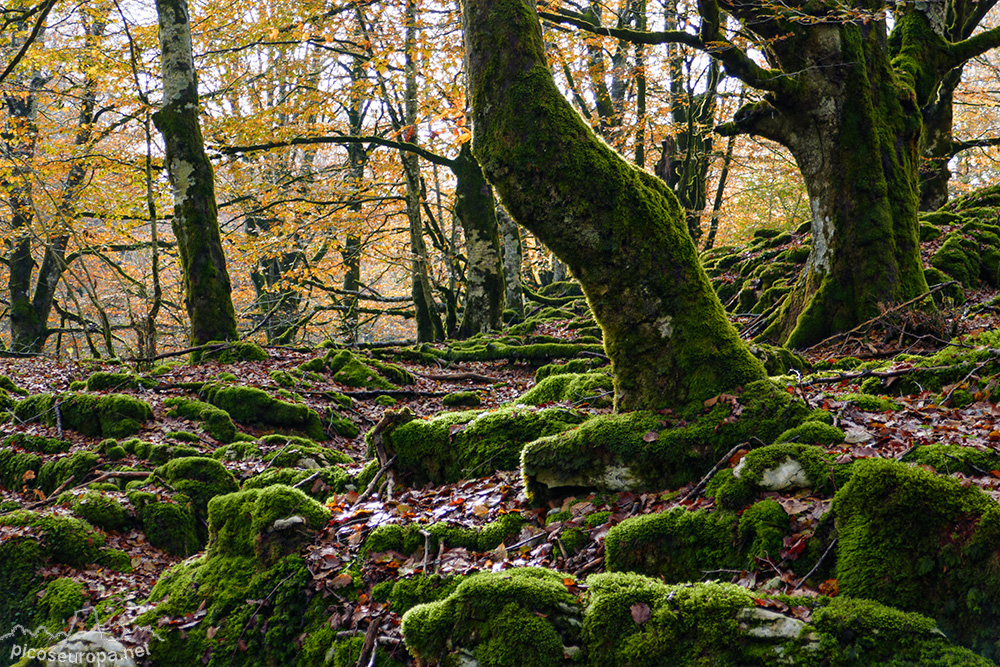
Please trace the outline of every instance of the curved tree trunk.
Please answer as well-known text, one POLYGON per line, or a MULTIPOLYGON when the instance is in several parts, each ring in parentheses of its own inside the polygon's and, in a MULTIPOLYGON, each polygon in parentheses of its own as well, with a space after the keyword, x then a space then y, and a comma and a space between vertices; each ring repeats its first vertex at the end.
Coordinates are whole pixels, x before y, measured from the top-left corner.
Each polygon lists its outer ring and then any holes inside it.
POLYGON ((456 190, 455 215, 463 229, 467 254, 465 303, 458 337, 464 338, 482 332, 497 330, 501 327, 505 298, 504 272, 500 254, 500 245, 495 202, 492 190, 470 148, 467 142, 461 148, 458 156, 453 163, 452 170, 456 176, 456 190))
POLYGON ((924 108, 923 113, 924 122, 921 137, 921 162, 919 167, 920 181, 919 211, 936 211, 948 202, 948 184, 952 175, 948 164, 953 155, 953 105, 954 93, 962 77, 962 68, 957 68, 948 73, 939 86, 935 100, 924 108))
POLYGON ((604 335, 606 350, 615 367, 616 409, 662 408, 702 400, 764 376, 764 369, 740 340, 723 311, 702 270, 676 198, 662 181, 626 162, 597 137, 557 90, 545 59, 541 32, 533 2, 526 0, 465 0, 464 23, 474 127, 474 153, 513 216, 565 261, 582 286, 604 335))
POLYGON ((172 223, 182 264, 185 304, 191 323, 190 343, 200 345, 215 340, 233 340, 238 337, 230 283, 221 241, 215 197, 213 169, 205 153, 198 115, 198 92, 193 60, 187 0, 157 0, 164 98, 162 107, 153 117, 154 123, 163 136, 165 144, 165 161, 174 197, 174 215, 172 223))
POLYGON ((503 241, 503 254, 506 308, 514 311, 519 316, 523 316, 524 310, 521 275, 523 250, 519 228, 504 207, 498 206, 496 214, 500 231, 503 241))

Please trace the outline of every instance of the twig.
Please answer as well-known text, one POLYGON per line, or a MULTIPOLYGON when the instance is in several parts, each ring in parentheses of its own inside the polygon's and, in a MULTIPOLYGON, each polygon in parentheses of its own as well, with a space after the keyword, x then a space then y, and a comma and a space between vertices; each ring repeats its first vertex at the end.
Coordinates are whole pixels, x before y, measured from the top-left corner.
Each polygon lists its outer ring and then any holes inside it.
MULTIPOLYGON (((833 384, 845 381, 856 380, 871 377, 883 379, 905 376, 911 373, 921 371, 934 372, 947 370, 959 365, 960 362, 955 364, 929 367, 913 366, 906 368, 887 371, 873 371, 868 369, 855 373, 841 373, 836 376, 813 378, 801 382, 800 386, 808 386, 816 384, 833 384)), ((987 364, 1000 359, 1000 353, 994 350, 994 355, 979 364, 974 370, 978 370, 987 364)))
POLYGON ((292 488, 299 488, 303 486, 313 480, 317 478, 321 473, 321 471, 318 471, 307 477, 295 484, 292 488))
POLYGON ((736 453, 742 448, 749 445, 749 443, 740 443, 727 452, 715 465, 682 500, 682 502, 695 498, 701 494, 709 482, 736 453))
POLYGON ((807 580, 817 571, 827 556, 836 544, 838 539, 834 538, 812 568, 796 585, 792 590, 798 590, 802 585, 807 580))
POLYGON ((848 331, 835 334, 803 350, 803 352, 807 352, 842 337, 849 337, 850 335, 858 332, 888 315, 920 301, 945 287, 958 284, 958 281, 949 281, 949 282, 938 284, 924 293, 907 301, 897 305, 862 323, 848 331))
POLYGON ((385 612, 370 621, 369 627, 366 633, 363 645, 357 663, 357 667, 366 667, 370 655, 374 659, 374 651, 378 630, 381 624, 385 612))
POLYGON ((355 502, 351 507, 352 510, 357 507, 369 497, 375 490, 382 477, 395 462, 398 456, 394 456, 386 462, 371 481, 362 494, 360 494, 355 502))

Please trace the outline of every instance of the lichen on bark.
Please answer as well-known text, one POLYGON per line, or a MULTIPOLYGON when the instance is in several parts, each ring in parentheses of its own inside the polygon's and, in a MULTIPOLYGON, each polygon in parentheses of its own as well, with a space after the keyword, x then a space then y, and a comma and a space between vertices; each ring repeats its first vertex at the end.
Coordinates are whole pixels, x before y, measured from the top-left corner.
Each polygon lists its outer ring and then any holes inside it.
POLYGON ((665 407, 703 399, 764 376, 764 369, 741 342, 710 287, 685 226, 684 215, 674 195, 662 181, 626 162, 595 135, 558 91, 545 59, 541 32, 534 6, 522 0, 465 0, 464 17, 470 89, 475 129, 473 151, 510 213, 567 264, 581 284, 604 335, 605 348, 616 370, 616 407, 622 410, 665 407))

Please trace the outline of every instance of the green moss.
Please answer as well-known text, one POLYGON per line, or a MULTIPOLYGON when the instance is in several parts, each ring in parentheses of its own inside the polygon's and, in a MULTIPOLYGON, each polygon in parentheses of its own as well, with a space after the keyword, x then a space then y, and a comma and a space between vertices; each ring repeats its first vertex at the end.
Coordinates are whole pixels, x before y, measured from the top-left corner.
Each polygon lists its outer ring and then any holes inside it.
POLYGON ((171 397, 164 400, 164 405, 168 407, 167 416, 184 418, 203 422, 206 432, 213 438, 222 443, 230 443, 236 439, 237 430, 228 412, 224 410, 205 402, 177 397, 171 397))
POLYGON ((90 375, 86 381, 86 387, 87 391, 95 392, 106 391, 118 391, 126 389, 138 389, 142 387, 148 388, 157 384, 155 381, 146 380, 133 373, 125 372, 117 372, 99 371, 90 375))
POLYGON ((341 436, 350 439, 357 437, 360 433, 359 427, 349 419, 332 412, 326 420, 327 428, 341 436))
POLYGON ((269 462, 272 467, 290 467, 313 468, 329 467, 341 464, 352 464, 350 457, 334 449, 320 446, 310 440, 293 436, 274 434, 260 438, 259 443, 266 448, 281 448, 276 451, 263 455, 263 460, 269 462))
MULTIPOLYGON (((331 351, 327 356, 326 363, 333 375, 333 381, 352 387, 389 390, 398 388, 383 376, 380 371, 362 361, 350 351, 343 350, 338 352, 331 351)), ((402 371, 401 367, 395 366, 396 369, 402 371)), ((412 384, 412 374, 410 378, 412 384)))
POLYGON ((184 442, 196 443, 201 442, 201 438, 197 434, 187 431, 169 431, 164 434, 165 437, 184 442))
POLYGON ((144 503, 140 512, 144 532, 150 544, 176 556, 185 557, 200 551, 205 541, 199 538, 197 520, 193 509, 188 502, 165 501, 144 503))
POLYGON ((599 371, 589 373, 549 375, 516 400, 516 403, 526 405, 539 405, 558 402, 585 403, 595 408, 611 407, 614 393, 613 380, 607 373, 599 371))
POLYGON ((38 593, 39 597, 35 619, 35 627, 44 626, 52 633, 60 632, 75 614, 83 609, 86 601, 83 592, 83 584, 68 577, 61 577, 47 582, 38 593))
POLYGON ((616 492, 674 488, 699 479, 727 451, 737 444, 750 441, 752 437, 770 441, 786 430, 816 416, 801 402, 794 399, 781 387, 768 380, 750 384, 741 395, 718 400, 693 422, 687 422, 652 412, 640 412, 594 417, 575 429, 553 437, 541 438, 526 445, 522 457, 522 468, 529 497, 533 503, 542 503, 554 494, 563 494, 582 488, 616 492))
POLYGON ((892 412, 902 409, 900 405, 890 399, 867 394, 855 393, 851 393, 842 397, 842 399, 852 404, 861 410, 868 412, 892 412))
POLYGON ((213 341, 205 344, 209 346, 216 345, 225 345, 221 349, 200 351, 192 353, 192 363, 199 363, 203 361, 213 360, 223 364, 228 364, 249 361, 265 361, 269 359, 268 353, 256 343, 248 342, 229 342, 213 341))
POLYGON ((154 470, 151 481, 163 480, 169 487, 190 498, 196 514, 203 517, 210 500, 216 496, 231 493, 239 489, 234 477, 217 459, 203 457, 185 457, 172 460, 154 470))
POLYGON ((790 518, 781 505, 774 500, 768 499, 756 503, 745 510, 739 520, 738 531, 741 553, 745 555, 748 565, 752 565, 755 559, 764 559, 779 560, 784 538, 791 533, 791 523, 790 518))
POLYGON ((821 491, 835 489, 837 468, 828 457, 824 449, 815 446, 792 443, 782 443, 751 450, 728 475, 720 474, 710 483, 708 491, 723 508, 738 509, 746 506, 761 492, 767 490, 785 490, 797 488, 809 488, 821 491), (789 473, 784 475, 774 474, 775 470, 789 473))
POLYGON ((57 396, 46 394, 31 396, 19 402, 15 409, 15 416, 23 421, 40 421, 52 427, 58 424, 87 436, 98 436, 119 438, 131 435, 141 430, 143 424, 152 418, 152 411, 149 405, 140 399, 124 394, 99 395, 70 393, 57 396))
POLYGON ((15 447, 23 449, 29 452, 36 452, 42 454, 56 454, 68 451, 71 447, 71 443, 65 440, 34 435, 23 433, 17 433, 4 438, 0 447, 15 447))
POLYGON ((786 374, 793 370, 802 371, 806 370, 806 363, 803 357, 783 347, 769 345, 764 343, 756 343, 749 346, 752 354, 763 363, 768 375, 773 376, 786 374))
POLYGON ((414 419, 383 434, 387 453, 398 456, 396 472, 410 484, 453 482, 463 478, 484 476, 498 470, 517 469, 521 450, 525 443, 536 438, 564 431, 584 421, 587 415, 563 409, 539 409, 514 405, 491 412, 470 411, 446 413, 429 420, 414 419))
POLYGON ((478 392, 472 391, 461 391, 449 393, 442 398, 442 402, 445 407, 478 407, 482 402, 478 392))
POLYGON ((483 667, 500 667, 504 665, 522 665, 526 667, 548 667, 563 663, 563 646, 577 645, 579 606, 577 599, 569 593, 560 574, 532 568, 519 568, 505 572, 477 574, 464 579, 448 597, 436 602, 411 608, 403 617, 402 630, 407 646, 422 662, 444 660, 451 648, 469 650, 483 667))
POLYGON ((22 510, 0 517, 0 526, 22 526, 30 528, 39 535, 45 556, 55 562, 77 567, 89 565, 97 560, 99 547, 103 546, 104 538, 84 521, 76 518, 53 515, 45 515, 30 511, 22 510))
POLYGON ((584 358, 582 359, 574 359, 564 363, 559 363, 547 364, 538 368, 535 374, 535 382, 537 383, 546 378, 552 375, 571 374, 580 374, 587 373, 599 367, 606 366, 606 362, 600 359, 594 358, 584 358))
POLYGON ((95 490, 89 489, 82 494, 72 496, 70 500, 70 507, 74 514, 93 525, 107 530, 122 531, 132 523, 132 517, 128 508, 115 496, 106 494, 95 490))
POLYGON ((18 386, 7 376, 0 375, 0 389, 15 394, 23 396, 27 396, 29 391, 18 386))
POLYGON ((690 511, 678 508, 670 511, 630 518, 612 527, 605 539, 605 560, 608 571, 636 572, 658 577, 668 582, 693 581, 700 580, 714 570, 740 568, 745 566, 747 560, 739 555, 736 542, 738 520, 734 513, 726 512, 690 511))
POLYGON ((956 480, 887 459, 860 460, 850 481, 836 494, 834 507, 839 535, 837 574, 842 594, 875 600, 908 611, 922 613, 935 618, 942 629, 960 643, 991 659, 997 659, 997 630, 1000 614, 1000 506, 975 487, 964 487, 956 480))
POLYGON ((805 444, 830 445, 842 443, 846 437, 843 430, 824 423, 807 421, 800 425, 784 432, 775 439, 775 443, 792 442, 797 442, 805 444))
POLYGON ((398 404, 397 400, 391 396, 385 395, 381 395, 375 398, 375 404, 381 406, 386 407, 390 407, 394 406, 398 404))
POLYGON ((322 440, 326 438, 319 415, 313 410, 305 406, 275 399, 259 388, 242 386, 231 386, 212 384, 202 388, 201 397, 207 402, 227 412, 232 419, 238 422, 284 428, 298 431, 315 440, 322 440))
POLYGON ((95 453, 84 450, 79 450, 70 455, 48 460, 39 470, 37 477, 37 486, 47 493, 50 493, 68 480, 73 479, 78 483, 82 483, 87 474, 98 466, 98 457, 95 453))
POLYGON ((1000 453, 981 450, 976 448, 956 445, 933 444, 918 446, 908 453, 902 460, 932 467, 942 474, 950 474, 956 472, 961 472, 967 475, 976 475, 988 471, 1000 469, 1000 453))
POLYGON ((10 490, 18 490, 35 486, 38 472, 42 465, 42 460, 38 455, 31 453, 19 452, 9 448, 2 448, 0 452, 0 485, 10 490))
POLYGON ((132 560, 128 553, 118 549, 106 548, 100 551, 97 562, 102 566, 108 569, 123 573, 128 573, 132 571, 132 560))

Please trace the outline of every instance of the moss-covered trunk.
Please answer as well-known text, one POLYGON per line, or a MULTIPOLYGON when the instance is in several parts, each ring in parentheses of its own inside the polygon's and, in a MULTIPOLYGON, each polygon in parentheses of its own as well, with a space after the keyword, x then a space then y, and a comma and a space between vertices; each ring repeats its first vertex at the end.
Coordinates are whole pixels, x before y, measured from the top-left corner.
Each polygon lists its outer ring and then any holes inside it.
POLYGON ((497 330, 501 327, 505 298, 505 289, 495 202, 492 189, 486 179, 468 144, 464 144, 452 165, 457 178, 456 187, 455 215, 462 227, 465 238, 467 262, 466 267, 466 291, 462 322, 459 328, 459 337, 467 337, 482 332, 497 330))
POLYGON ((771 138, 787 146, 796 159, 808 191, 812 216, 812 246, 807 265, 767 334, 791 347, 805 347, 876 316, 882 307, 907 300, 927 291, 919 254, 917 215, 918 195, 918 152, 921 118, 913 81, 894 72, 883 23, 835 23, 801 29, 781 47, 782 68, 799 70, 798 80, 780 90, 780 94, 742 108, 733 123, 722 128, 724 133, 745 132, 771 138))
POLYGON ((676 198, 661 180, 629 164, 597 137, 557 90, 545 59, 542 37, 534 4, 525 0, 464 0, 464 22, 474 126, 474 153, 512 216, 565 261, 582 286, 604 334, 605 346, 615 368, 617 409, 659 408, 707 398, 764 376, 763 366, 751 355, 728 321, 702 270, 676 198))
POLYGON ((948 184, 951 177, 949 162, 953 155, 953 111, 954 93, 962 77, 962 68, 956 68, 944 77, 931 104, 925 106, 923 110, 923 127, 921 137, 921 162, 919 166, 920 183, 919 188, 920 194, 919 211, 936 211, 948 202, 948 184))
POLYGON ((185 304, 191 323, 190 343, 198 345, 215 340, 232 340, 238 337, 229 276, 221 241, 215 197, 213 169, 205 153, 198 115, 198 92, 193 60, 187 0, 156 0, 159 23, 159 34, 164 95, 162 108, 153 116, 154 123, 163 136, 165 145, 165 162, 174 197, 173 231, 177 239, 183 274, 185 304))

